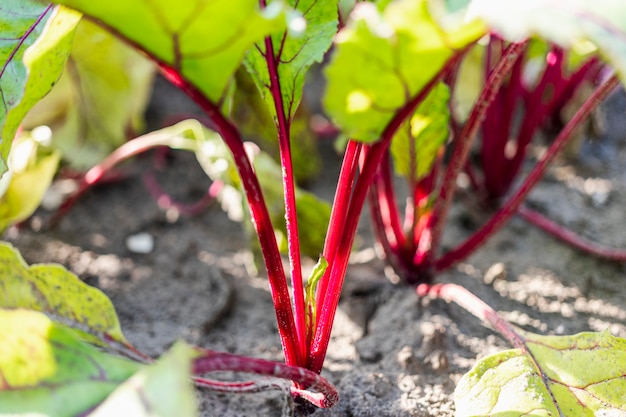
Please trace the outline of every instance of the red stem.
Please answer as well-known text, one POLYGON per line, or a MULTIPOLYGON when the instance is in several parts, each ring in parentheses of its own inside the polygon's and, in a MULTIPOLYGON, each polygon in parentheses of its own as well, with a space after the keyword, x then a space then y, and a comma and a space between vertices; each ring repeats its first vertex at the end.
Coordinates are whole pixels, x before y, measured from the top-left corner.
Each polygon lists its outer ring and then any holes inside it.
POLYGON ((526 110, 522 124, 517 139, 517 147, 513 158, 503 157, 502 162, 506 162, 506 169, 502 171, 501 180, 501 186, 498 197, 502 196, 510 187, 513 181, 519 172, 525 157, 527 148, 539 127, 550 112, 549 104, 560 94, 564 84, 562 74, 563 56, 563 52, 561 48, 554 46, 546 57, 547 62, 547 66, 539 83, 531 93, 526 98, 526 110), (551 86, 551 97, 546 101, 546 94, 551 86))
POLYGON ((370 201, 376 199, 380 208, 377 214, 380 218, 385 228, 385 233, 392 249, 396 252, 403 249, 406 243, 400 219, 400 214, 397 207, 395 194, 391 175, 392 169, 390 164, 388 151, 386 156, 382 158, 380 166, 370 188, 369 194, 373 197, 370 201), (377 184, 375 188, 372 185, 377 184))
MULTIPOLYGON (((522 52, 517 57, 508 77, 508 89, 500 88, 486 112, 482 124, 482 132, 481 155, 484 183, 489 196, 500 195, 502 187, 502 178, 506 170, 505 157, 506 146, 510 135, 511 122, 515 108, 518 92, 522 87, 520 80, 522 67, 524 60, 524 53, 522 52)), ((493 68, 489 66, 489 74, 493 74, 493 68)), ((495 47, 493 43, 490 43, 489 49, 495 47)), ((501 42, 497 45, 502 47, 501 42)))
POLYGON ((447 71, 459 55, 456 51, 453 56, 439 73, 429 81, 419 93, 405 104, 396 114, 383 131, 380 141, 374 144, 369 148, 359 177, 355 186, 342 229, 335 257, 329 267, 330 273, 323 276, 321 280, 328 281, 325 285, 327 296, 323 297, 322 303, 317 305, 318 318, 316 331, 310 350, 310 361, 307 368, 317 372, 321 371, 330 338, 331 330, 339 300, 350 253, 353 243, 363 205, 366 198, 368 189, 372 181, 396 131, 407 118, 411 116, 417 107, 447 71))
POLYGON ((300 352, 298 344, 298 336, 295 324, 288 286, 272 224, 257 176, 245 150, 242 138, 235 126, 223 115, 217 105, 207 99, 205 95, 189 82, 183 78, 177 70, 165 64, 161 63, 164 74, 171 82, 183 91, 201 107, 215 124, 216 128, 231 152, 245 191, 252 218, 252 222, 258 236, 266 267, 272 297, 277 319, 277 324, 286 362, 290 364, 301 363, 300 352))
POLYGON ((435 205, 434 214, 434 225, 431 243, 433 251, 439 248, 444 226, 456 187, 456 181, 459 174, 467 162, 469 151, 488 108, 518 57, 525 50, 526 42, 509 45, 491 73, 480 95, 477 100, 459 137, 455 139, 454 150, 447 167, 441 188, 440 197, 435 205))
POLYGON ((521 205, 517 210, 517 214, 529 222, 539 227, 548 233, 574 247, 588 253, 600 258, 615 261, 622 262, 626 261, 626 250, 613 248, 590 241, 570 230, 560 225, 544 216, 540 213, 524 205, 521 205))
MULTIPOLYGON (((385 157, 380 168, 371 185, 368 194, 369 211, 376 240, 383 250, 386 261, 400 276, 403 276, 406 270, 406 266, 401 258, 401 254, 403 246, 398 243, 398 239, 405 239, 402 235, 397 235, 394 227, 390 224, 392 215, 397 218, 398 214, 395 204, 391 207, 385 203, 385 185, 382 177, 389 168, 383 168, 385 157)), ((397 223, 399 227, 399 219, 397 223)))
MULTIPOLYGON (((284 194, 285 214, 288 248, 295 313, 295 324, 298 337, 299 357, 303 361, 295 364, 304 365, 307 354, 307 335, 304 291, 302 274, 296 202, 294 178, 290 141, 290 122, 285 112, 277 65, 278 59, 275 55, 271 37, 267 36, 265 40, 265 59, 267 64, 270 81, 269 88, 273 98, 276 114, 275 124, 277 128, 284 194)), ((261 5, 265 6, 264 0, 261 5)))
MULTIPOLYGON (((242 356, 228 353, 197 349, 203 355, 194 359, 192 372, 196 375, 219 371, 231 371, 257 374, 294 381, 302 388, 290 387, 293 396, 302 398, 321 408, 330 408, 338 402, 338 394, 333 385, 320 375, 303 368, 267 360, 242 356), (313 392, 308 390, 318 391, 313 392)), ((219 391, 228 392, 255 392, 272 387, 285 388, 277 384, 268 383, 263 381, 225 382, 196 377, 194 379, 197 384, 219 391)))
POLYGON ((515 347, 526 350, 526 346, 524 340, 510 324, 505 320, 491 307, 464 287, 456 284, 447 283, 445 284, 420 284, 416 289, 418 296, 423 297, 428 296, 441 299, 448 302, 453 301, 467 311, 482 321, 488 323, 508 341, 515 347))
POLYGON ((518 190, 491 218, 483 227, 471 236, 461 245, 445 254, 436 261, 435 267, 438 271, 445 269, 465 258, 493 234, 501 228, 517 210, 530 191, 543 176, 548 166, 569 140, 577 129, 589 115, 613 90, 619 83, 617 76, 613 74, 597 88, 582 105, 550 146, 545 155, 535 166, 518 190))
MULTIPOLYGON (((358 161, 362 150, 363 144, 352 140, 348 142, 343 159, 333 203, 323 251, 323 255, 327 261, 329 265, 333 265, 346 217, 358 166, 358 161)), ((318 283, 316 291, 316 306, 323 305, 327 290, 331 268, 328 268, 323 276, 318 283)))

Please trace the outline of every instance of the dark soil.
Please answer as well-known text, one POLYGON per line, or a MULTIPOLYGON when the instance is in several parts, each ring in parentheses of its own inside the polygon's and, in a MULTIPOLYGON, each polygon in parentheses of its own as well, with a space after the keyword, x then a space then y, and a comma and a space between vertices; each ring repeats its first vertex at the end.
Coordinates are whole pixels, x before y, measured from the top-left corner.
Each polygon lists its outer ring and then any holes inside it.
MULTIPOLYGON (((7 238, 21 251, 27 262, 59 262, 113 299, 127 338, 142 351, 157 357, 179 338, 203 347, 270 359, 283 360, 267 280, 253 271, 248 242, 240 224, 232 223, 216 203, 197 217, 177 216, 173 210, 164 211, 146 190, 141 175, 153 169, 153 154, 144 155, 125 167, 125 179, 98 187, 87 193, 58 225, 46 231, 36 231, 51 215, 43 210, 21 228, 8 231, 7 238), (125 240, 138 232, 148 232, 155 240, 154 250, 147 255, 129 252, 125 240)), ((375 257, 367 225, 364 221, 341 301, 323 374, 336 384, 342 399, 333 409, 316 411, 318 416, 450 416, 454 415, 453 390, 460 377, 481 357, 510 347, 505 341, 459 307, 440 301, 419 300, 413 288, 393 285, 385 277, 384 264, 375 257)), ((437 281, 460 283, 500 312, 510 323, 540 334, 568 334, 609 329, 612 334, 626 338, 626 266, 593 258, 558 242, 517 217, 468 260, 437 277, 437 281)), ((618 95, 604 108, 611 127, 607 135, 582 147, 583 156, 559 161, 530 197, 530 203, 553 219, 594 240, 626 249, 626 120, 624 95, 618 95), (606 201, 598 197, 594 182, 611 187, 606 201)), ((198 393, 203 416, 268 416, 291 415, 289 395, 282 391, 232 396, 203 391, 198 393)), ((210 183, 191 154, 171 153, 166 170, 155 173, 164 189, 183 202, 195 202, 210 183)), ((485 215, 472 215, 471 205, 459 201, 454 208, 446 231, 445 246, 453 246, 469 234, 468 226, 476 226, 485 215)), ((323 177, 311 187, 328 199, 332 196, 338 159, 329 154, 323 177)), ((172 104, 151 109, 162 120, 179 111, 180 103, 165 86, 158 98, 172 104)))

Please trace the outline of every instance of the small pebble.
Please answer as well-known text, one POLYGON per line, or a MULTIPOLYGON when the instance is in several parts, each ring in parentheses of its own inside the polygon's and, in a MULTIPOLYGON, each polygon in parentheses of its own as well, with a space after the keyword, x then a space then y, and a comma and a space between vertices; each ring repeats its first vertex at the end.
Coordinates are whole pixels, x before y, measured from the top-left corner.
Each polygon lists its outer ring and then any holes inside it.
POLYGON ((146 232, 141 232, 127 237, 126 242, 127 249, 134 253, 143 254, 147 254, 152 252, 154 248, 154 237, 150 234, 146 232))
POLYGON ((486 272, 483 279, 485 284, 489 285, 493 284, 497 280, 506 280, 507 274, 506 268, 504 263, 496 263, 489 267, 489 268, 486 272))

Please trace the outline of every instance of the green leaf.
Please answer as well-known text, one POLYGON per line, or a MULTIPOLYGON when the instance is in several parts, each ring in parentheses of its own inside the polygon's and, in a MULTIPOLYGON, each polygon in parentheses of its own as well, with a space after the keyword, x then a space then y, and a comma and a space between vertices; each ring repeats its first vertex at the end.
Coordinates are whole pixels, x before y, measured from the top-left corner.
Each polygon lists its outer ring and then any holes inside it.
POLYGON ((53 322, 41 313, 24 310, 0 310, 0 374, 2 378, 0 384, 0 415, 17 415, 65 417, 72 417, 86 413, 103 400, 119 385, 139 369, 140 365, 131 361, 107 354, 81 341, 73 331, 53 322))
POLYGON ((391 142, 391 150, 394 162, 394 167, 398 175, 404 177, 413 182, 417 181, 429 173, 438 151, 448 138, 448 129, 449 113, 448 109, 449 89, 445 84, 439 83, 417 108, 413 116, 398 131, 391 142))
MULTIPOLYGON (((77 277, 58 264, 39 264, 29 267, 17 251, 9 244, 0 242, 0 308, 24 308, 43 312, 66 321, 87 337, 90 332, 99 335, 105 334, 113 339, 122 343, 126 343, 114 308, 110 300, 101 291, 86 284, 77 277)), ((92 337, 88 340, 94 341, 92 337)))
POLYGON ((197 415, 197 407, 195 394, 191 378, 192 358, 197 355, 192 348, 179 341, 169 352, 161 357, 158 362, 139 371, 113 392, 89 417, 129 416, 138 417, 193 417, 197 415))
MULTIPOLYGON (((236 72, 236 87, 234 95, 231 116, 243 138, 257 143, 262 149, 270 154, 275 160, 279 160, 279 150, 276 125, 269 107, 261 96, 261 92, 249 74, 242 68, 236 72)), ((318 149, 318 139, 310 129, 310 113, 305 105, 300 105, 293 116, 290 129, 291 137, 291 147, 294 175, 298 183, 315 179, 321 168, 321 160, 318 149)))
POLYGON ((306 282, 305 289, 306 319, 306 329, 313 329, 316 324, 316 307, 315 298, 317 285, 328 267, 328 261, 321 255, 311 272, 306 282))
MULTIPOLYGON (((299 12, 290 21, 290 31, 274 33, 271 37, 282 98, 284 105, 285 117, 289 120, 294 114, 301 99, 305 76, 308 69, 313 63, 322 61, 325 53, 330 47, 337 28, 337 6, 336 2, 321 0, 288 0, 287 3, 299 12), (306 30, 302 33, 290 33, 298 30, 297 26, 302 26, 306 21, 306 30)), ((271 81, 266 59, 267 53, 265 42, 261 40, 248 53, 244 62, 259 88, 273 116, 276 117, 276 111, 270 87, 271 81)))
POLYGON ((457 121, 462 122, 466 120, 472 109, 484 86, 485 68, 485 64, 484 60, 486 48, 484 45, 477 44, 470 49, 465 55, 457 72, 457 81, 455 82, 452 102, 453 112, 457 121))
POLYGON ((328 86, 324 102, 326 110, 350 138, 366 142, 372 142, 378 140, 383 130, 400 108, 421 91, 426 84, 439 72, 456 51, 480 38, 485 32, 484 26, 476 20, 450 30, 443 30, 431 17, 426 0, 398 0, 388 4, 382 13, 372 3, 358 3, 347 26, 336 37, 336 51, 326 71, 328 86))
POLYGON ((257 0, 179 0, 174 4, 169 0, 112 0, 104 1, 82 0, 57 0, 62 3, 98 20, 124 38, 129 40, 155 59, 179 72, 208 98, 217 104, 225 98, 231 78, 243 59, 245 53, 256 42, 272 31, 284 28, 281 3, 273 4, 262 14, 257 0))
POLYGON ((587 332, 571 336, 541 336, 528 333, 522 333, 532 357, 519 349, 510 350, 483 358, 461 379, 455 391, 456 416, 496 416, 500 417, 543 416, 620 416, 626 414, 626 403, 624 395, 626 388, 626 340, 612 336, 607 332, 597 333, 587 332))
POLYGON ((582 54, 595 45, 603 56, 616 68, 623 80, 626 79, 626 3, 614 0, 570 0, 566 1, 556 0, 528 0, 523 2, 516 0, 473 0, 470 9, 470 13, 485 20, 492 29, 509 40, 517 41, 536 35, 565 48, 570 48, 582 54))
POLYGON ((44 96, 48 93, 59 77, 70 50, 74 29, 80 18, 78 13, 62 8, 56 8, 34 0, 3 0, 0 7, 0 176, 7 171, 7 160, 12 140, 25 114, 44 96))
POLYGON ((89 20, 83 20, 78 27, 70 56, 63 74, 51 92, 33 108, 22 124, 26 129, 46 124, 53 130, 53 146, 63 153, 64 160, 77 169, 84 170, 98 163, 115 149, 126 141, 128 132, 136 132, 142 128, 143 116, 153 81, 154 65, 144 56, 89 20))
MULTIPOLYGON (((37 135, 37 131, 33 132, 24 132, 14 140, 9 157, 9 171, 0 181, 7 181, 8 185, 5 192, 0 196, 0 231, 4 230, 9 226, 24 220, 30 216, 39 205, 56 172, 60 158, 58 152, 47 151, 33 136, 37 135)), ((44 126, 40 131, 48 131, 44 126)))

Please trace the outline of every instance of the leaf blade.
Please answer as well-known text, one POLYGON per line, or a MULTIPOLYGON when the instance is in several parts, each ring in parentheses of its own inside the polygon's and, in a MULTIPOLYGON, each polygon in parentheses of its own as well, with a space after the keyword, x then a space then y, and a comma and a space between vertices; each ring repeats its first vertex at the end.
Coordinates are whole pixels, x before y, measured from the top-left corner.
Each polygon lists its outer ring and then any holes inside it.
POLYGON ((280 29, 284 24, 280 6, 269 13, 262 14, 256 0, 215 0, 210 2, 194 0, 183 0, 176 3, 176 7, 172 8, 169 0, 139 1, 112 0, 105 2, 96 2, 88 0, 58 0, 58 2, 78 10, 98 20, 118 34, 151 55, 155 60, 168 66, 179 72, 191 83, 215 103, 221 102, 226 95, 231 78, 243 59, 245 53, 256 41, 272 31, 280 29))
POLYGON ((381 14, 373 4, 361 3, 357 5, 346 28, 336 36, 336 51, 326 71, 328 86, 324 102, 325 107, 335 121, 349 137, 365 142, 377 141, 385 127, 403 105, 418 93, 441 69, 454 52, 475 41, 485 33, 485 27, 476 20, 450 31, 444 31, 434 20, 430 14, 427 1, 416 1, 400 0, 389 4, 381 14))
POLYGON ((80 331, 106 335, 123 344, 127 344, 114 308, 110 300, 99 290, 89 286, 60 265, 48 264, 39 264, 28 267, 18 252, 9 244, 0 242, 0 308, 25 308, 46 313, 67 320, 80 331))
POLYGON ((0 5, 0 39, 0 91, 2 99, 0 103, 0 175, 7 171, 7 160, 11 144, 20 123, 30 108, 49 92, 61 73, 70 49, 74 29, 80 18, 79 14, 64 8, 57 8, 32 0, 10 0, 0 5))
POLYGON ((626 388, 626 340, 612 336, 609 332, 595 333, 588 332, 570 336, 542 336, 521 332, 532 357, 519 349, 504 351, 481 359, 460 381, 455 392, 455 401, 458 417, 469 416, 489 416, 504 415, 512 417, 525 415, 540 416, 574 415, 581 416, 592 416, 602 412, 626 412, 626 404, 623 399, 623 393, 626 388))
POLYGON ((69 417, 79 415, 91 409, 100 402, 119 385, 139 369, 140 365, 131 361, 106 354, 80 340, 73 331, 53 322, 41 313, 25 310, 10 310, 0 309, 0 322, 3 330, 0 334, 0 373, 3 377, 0 387, 0 414, 7 415, 30 414, 61 417, 69 417))
POLYGON ((46 125, 52 129, 52 145, 63 153, 64 161, 79 170, 85 170, 100 162, 106 156, 126 141, 129 132, 136 133, 142 129, 143 116, 150 94, 155 71, 154 64, 137 51, 91 21, 84 19, 78 25, 70 56, 65 66, 65 70, 50 93, 35 105, 24 120, 23 125, 25 129, 46 125))
MULTIPOLYGON (((304 33, 295 35, 287 31, 272 34, 271 38, 274 51, 282 99, 285 104, 285 116, 288 120, 293 117, 301 99, 305 75, 309 67, 316 62, 321 62, 325 53, 331 45, 335 34, 338 20, 336 3, 320 0, 288 0, 288 4, 301 14, 291 20, 297 23, 303 18, 306 22, 306 29, 304 33)), ((267 51, 264 43, 258 42, 255 47, 249 51, 244 62, 260 90, 273 116, 276 117, 276 111, 270 86, 272 81, 270 76, 266 59, 267 51)))
POLYGON ((449 90, 445 84, 439 82, 418 107, 411 118, 398 131, 392 140, 390 147, 391 153, 394 159, 394 168, 397 174, 406 178, 411 183, 416 182, 425 176, 430 172, 436 156, 440 148, 446 141, 448 137, 448 130, 449 112, 448 108, 449 90))

